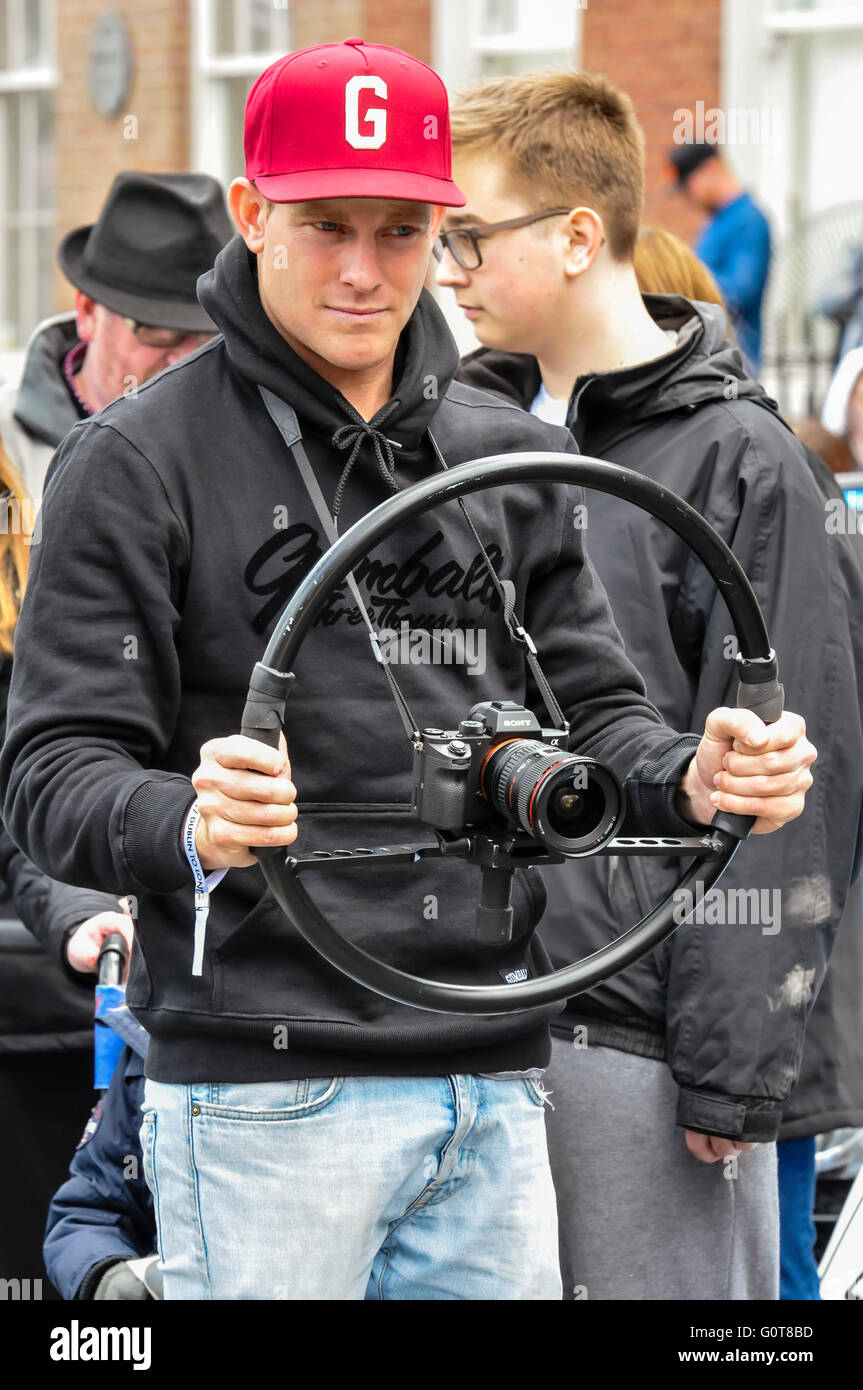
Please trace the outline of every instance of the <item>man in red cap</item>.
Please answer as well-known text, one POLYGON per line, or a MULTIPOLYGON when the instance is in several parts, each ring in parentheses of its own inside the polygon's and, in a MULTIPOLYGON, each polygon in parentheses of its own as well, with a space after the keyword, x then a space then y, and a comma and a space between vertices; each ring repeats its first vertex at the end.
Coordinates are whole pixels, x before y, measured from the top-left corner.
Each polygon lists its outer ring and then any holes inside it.
MULTIPOLYGON (((453 380, 459 354, 424 280, 443 208, 464 202, 450 178, 448 107, 441 79, 406 53, 354 39, 296 52, 272 65, 251 90, 246 109, 246 177, 232 184, 229 201, 240 231, 198 286, 201 303, 222 331, 212 344, 75 430, 58 455, 43 510, 43 538, 21 619, 7 742, 0 763, 6 820, 31 857, 59 877, 139 894, 139 919, 128 999, 150 1036, 142 1132, 145 1172, 155 1200, 166 1299, 557 1299, 561 1292, 541 1086, 555 1005, 488 1018, 421 1012, 357 986, 312 951, 267 890, 252 848, 297 845, 302 856, 340 846, 403 844, 413 836, 411 755, 372 656, 365 624, 427 639, 421 667, 387 644, 405 697, 425 725, 465 717, 479 696, 542 706, 508 635, 491 567, 511 584, 518 621, 528 623, 579 749, 610 764, 626 787, 634 822, 656 833, 689 833, 721 808, 753 815, 765 834, 800 814, 814 756, 798 716, 787 714, 768 731, 751 711, 713 711, 701 740, 663 725, 626 656, 571 511, 579 490, 547 485, 490 490, 416 519, 360 563, 302 646, 279 751, 237 734, 252 668, 284 603, 333 536, 399 488, 488 451, 573 450, 568 434, 453 380), (478 637, 434 658, 434 628, 478 637)), ((477 874, 462 860, 378 861, 365 881, 333 868, 318 871, 312 896, 348 939, 414 975, 501 985, 548 969, 532 933, 543 906, 531 871, 516 877, 512 938, 505 944, 476 941, 477 874)))

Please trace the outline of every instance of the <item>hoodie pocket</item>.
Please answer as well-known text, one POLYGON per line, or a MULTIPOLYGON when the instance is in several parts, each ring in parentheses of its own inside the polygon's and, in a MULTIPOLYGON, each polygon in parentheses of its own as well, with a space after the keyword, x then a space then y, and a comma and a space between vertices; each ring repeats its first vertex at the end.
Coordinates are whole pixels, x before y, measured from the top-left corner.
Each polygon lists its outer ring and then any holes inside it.
MULTIPOLYGON (((506 947, 477 940, 474 915, 482 883, 479 869, 455 858, 400 862, 370 857, 365 863, 333 863, 303 873, 302 883, 316 907, 344 938, 386 964, 415 975, 455 983, 500 984, 500 971, 522 967, 544 897, 537 875, 518 874, 513 886, 514 940, 506 947)), ((298 932, 268 890, 211 953, 214 1010, 259 1019, 297 1018, 372 1025, 403 1009, 348 978, 322 958, 298 932)), ((297 850, 305 857, 323 850, 396 847, 428 842, 428 830, 405 808, 354 805, 349 808, 301 808, 297 850)))

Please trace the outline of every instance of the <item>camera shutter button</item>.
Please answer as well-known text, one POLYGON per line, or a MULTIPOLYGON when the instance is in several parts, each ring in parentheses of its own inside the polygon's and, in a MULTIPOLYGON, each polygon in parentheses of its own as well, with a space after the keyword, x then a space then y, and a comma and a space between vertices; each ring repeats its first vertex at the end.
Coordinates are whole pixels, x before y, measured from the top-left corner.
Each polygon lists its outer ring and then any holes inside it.
POLYGON ((448 745, 448 751, 458 756, 465 756, 468 752, 468 748, 465 744, 457 740, 453 740, 448 745))

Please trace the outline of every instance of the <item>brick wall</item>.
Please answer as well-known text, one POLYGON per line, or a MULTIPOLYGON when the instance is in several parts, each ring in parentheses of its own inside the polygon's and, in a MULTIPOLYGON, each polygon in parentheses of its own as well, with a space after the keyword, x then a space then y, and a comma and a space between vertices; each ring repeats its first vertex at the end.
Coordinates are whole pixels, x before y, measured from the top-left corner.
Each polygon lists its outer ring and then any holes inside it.
POLYGON ((359 33, 370 42, 383 43, 403 49, 425 63, 431 63, 431 12, 432 0, 365 0, 365 26, 359 33))
POLYGON ((668 227, 689 240, 701 221, 680 195, 669 194, 664 178, 665 154, 673 144, 674 111, 679 108, 692 108, 700 99, 708 110, 720 102, 720 0, 620 0, 591 0, 583 15, 582 65, 586 71, 602 72, 632 97, 647 140, 647 198, 645 220, 668 227))
POLYGON ((298 49, 322 43, 340 42, 348 37, 369 37, 364 28, 365 0, 291 0, 290 7, 292 34, 292 47, 298 49))
MULTIPOLYGON (((120 115, 108 120, 94 108, 89 95, 87 72, 90 37, 95 19, 108 8, 104 0, 79 0, 58 6, 58 65, 61 77, 56 93, 55 124, 57 183, 57 241, 71 228, 95 220, 114 175, 122 169, 136 168, 154 172, 184 171, 188 166, 189 0, 147 0, 146 6, 130 0, 111 0, 111 7, 125 16, 135 57, 132 86, 120 115), (137 138, 125 138, 135 130, 129 116, 137 118, 137 138)), ((55 297, 57 310, 73 306, 74 292, 59 270, 55 270, 55 297)))

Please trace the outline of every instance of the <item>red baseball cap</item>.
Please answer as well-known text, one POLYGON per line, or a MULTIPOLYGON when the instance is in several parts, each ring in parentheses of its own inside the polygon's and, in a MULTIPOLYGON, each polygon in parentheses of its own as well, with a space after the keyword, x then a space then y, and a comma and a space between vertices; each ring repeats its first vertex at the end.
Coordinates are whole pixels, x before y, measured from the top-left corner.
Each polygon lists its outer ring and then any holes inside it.
POLYGON ((389 198, 452 206, 464 206, 466 199, 452 181, 448 99, 443 82, 433 70, 402 50, 351 38, 339 44, 320 45, 296 51, 273 63, 256 81, 246 101, 244 132, 246 175, 266 197, 279 203, 339 197, 389 198))

